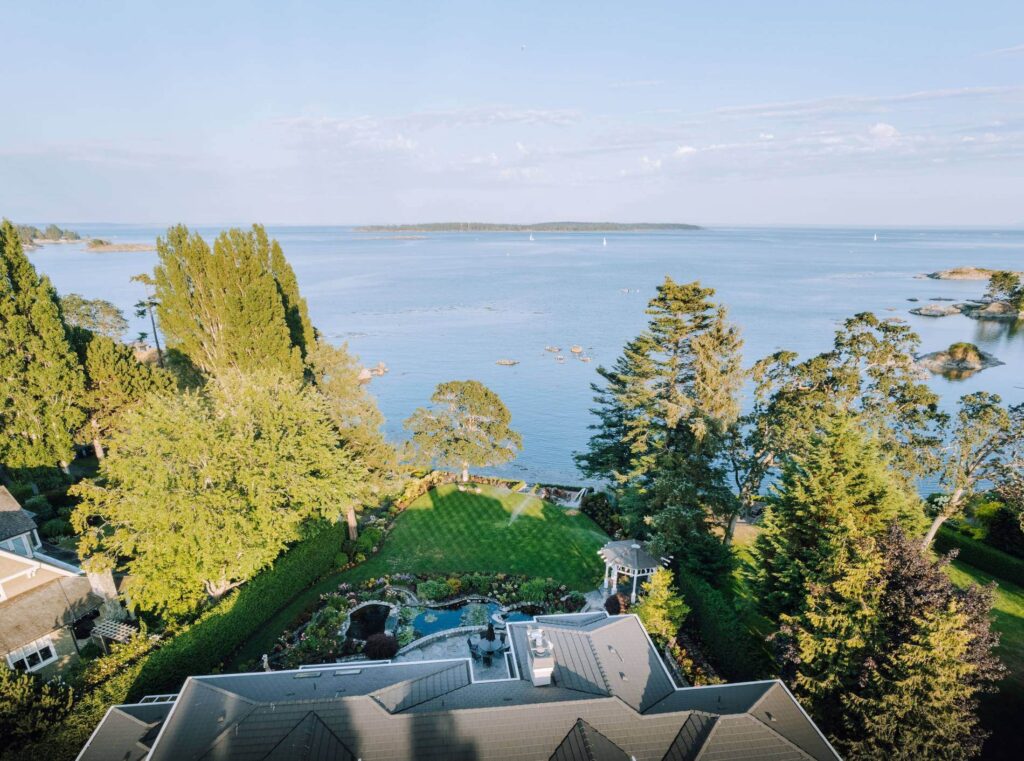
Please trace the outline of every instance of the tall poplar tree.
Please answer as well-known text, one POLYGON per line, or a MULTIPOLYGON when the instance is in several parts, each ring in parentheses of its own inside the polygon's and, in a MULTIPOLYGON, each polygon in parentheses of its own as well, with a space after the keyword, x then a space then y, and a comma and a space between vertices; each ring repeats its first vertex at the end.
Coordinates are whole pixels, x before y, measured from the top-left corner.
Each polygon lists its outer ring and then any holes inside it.
POLYGON ((66 470, 72 455, 73 437, 84 421, 83 405, 84 377, 71 345, 68 332, 62 319, 57 295, 47 278, 39 276, 25 254, 17 230, 6 219, 0 226, 0 462, 11 468, 32 468, 59 465, 66 470))
POLYGON ((788 460, 779 485, 774 486, 754 548, 753 583, 762 612, 774 619, 783 614, 796 614, 803 603, 809 586, 820 582, 833 566, 837 544, 861 537, 875 537, 883 535, 892 523, 900 522, 905 526, 920 526, 923 516, 920 499, 889 473, 889 462, 876 438, 862 431, 856 419, 850 416, 835 418, 812 439, 807 452, 788 460))
POLYGON ((219 234, 211 248, 198 233, 191 233, 181 225, 169 229, 166 237, 157 239, 159 263, 154 272, 158 316, 169 348, 179 350, 204 372, 215 375, 232 370, 248 371, 273 368, 297 377, 303 373, 303 358, 312 329, 292 271, 276 243, 271 243, 262 227, 256 225, 249 231, 234 229, 219 234))

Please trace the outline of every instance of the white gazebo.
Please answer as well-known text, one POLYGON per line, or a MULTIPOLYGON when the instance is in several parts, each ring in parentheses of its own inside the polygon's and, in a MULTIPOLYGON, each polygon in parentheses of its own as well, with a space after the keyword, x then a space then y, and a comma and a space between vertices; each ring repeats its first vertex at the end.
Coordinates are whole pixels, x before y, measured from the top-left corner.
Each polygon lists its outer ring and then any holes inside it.
POLYGON ((632 577, 631 602, 636 603, 638 577, 649 577, 663 563, 647 551, 645 547, 637 539, 607 542, 598 553, 606 565, 603 588, 611 594, 616 594, 619 574, 632 577))

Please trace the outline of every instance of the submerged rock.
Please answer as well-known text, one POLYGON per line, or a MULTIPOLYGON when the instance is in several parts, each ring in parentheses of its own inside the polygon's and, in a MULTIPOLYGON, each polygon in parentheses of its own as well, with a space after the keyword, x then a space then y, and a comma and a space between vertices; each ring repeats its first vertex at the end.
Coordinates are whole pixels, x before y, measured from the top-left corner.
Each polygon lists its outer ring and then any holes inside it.
POLYGON ((910 310, 911 314, 930 317, 942 317, 961 313, 963 305, 955 305, 931 303, 920 307, 916 307, 910 310))

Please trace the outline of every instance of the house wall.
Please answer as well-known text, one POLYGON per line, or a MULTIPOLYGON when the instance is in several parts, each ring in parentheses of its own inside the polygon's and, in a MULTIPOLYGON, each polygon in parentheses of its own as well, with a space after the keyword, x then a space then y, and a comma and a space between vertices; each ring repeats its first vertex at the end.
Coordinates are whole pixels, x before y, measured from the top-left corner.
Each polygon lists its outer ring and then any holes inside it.
MULTIPOLYGON (((67 628, 50 631, 49 636, 57 657, 54 661, 32 672, 46 680, 52 679, 69 666, 79 660, 79 657, 73 635, 67 628)), ((0 668, 8 667, 6 652, 0 656, 0 668)))

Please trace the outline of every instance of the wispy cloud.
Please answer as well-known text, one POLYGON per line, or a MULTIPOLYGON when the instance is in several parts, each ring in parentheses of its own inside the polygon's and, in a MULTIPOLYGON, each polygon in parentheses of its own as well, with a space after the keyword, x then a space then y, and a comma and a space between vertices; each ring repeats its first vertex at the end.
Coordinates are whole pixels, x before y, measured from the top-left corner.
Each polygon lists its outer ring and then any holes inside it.
POLYGON ((1002 57, 1007 57, 1020 55, 1024 55, 1024 44, 1017 45, 993 50, 985 52, 983 55, 987 56, 1002 57))

